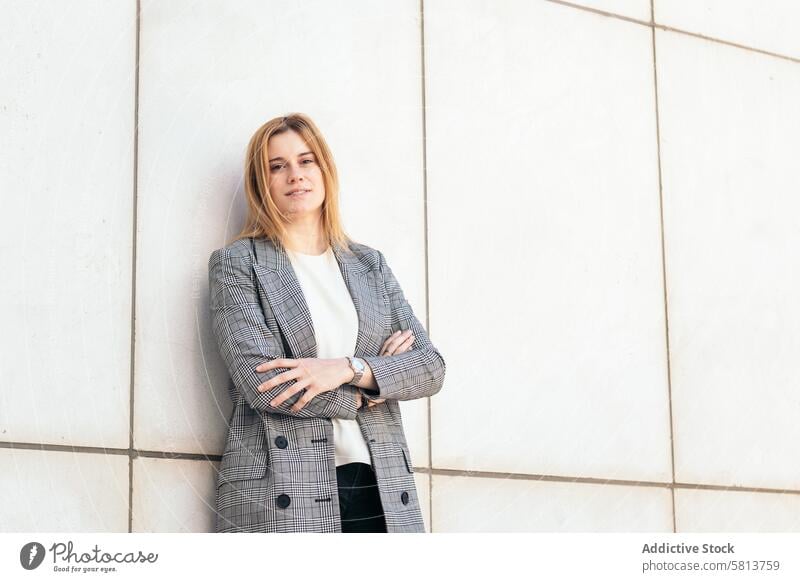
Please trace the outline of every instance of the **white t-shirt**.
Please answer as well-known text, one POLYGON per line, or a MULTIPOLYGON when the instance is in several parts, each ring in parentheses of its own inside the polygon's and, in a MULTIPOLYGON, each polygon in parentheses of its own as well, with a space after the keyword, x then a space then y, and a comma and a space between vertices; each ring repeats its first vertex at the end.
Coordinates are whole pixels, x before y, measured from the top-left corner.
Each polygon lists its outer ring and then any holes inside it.
MULTIPOLYGON (((286 249, 287 253, 300 285, 312 318, 316 342, 318 358, 341 358, 354 355, 358 331, 358 315, 334 254, 330 246, 322 255, 308 255, 286 249)), ((354 462, 371 463, 369 452, 364 437, 356 420, 333 418, 335 462, 336 466, 354 462)))

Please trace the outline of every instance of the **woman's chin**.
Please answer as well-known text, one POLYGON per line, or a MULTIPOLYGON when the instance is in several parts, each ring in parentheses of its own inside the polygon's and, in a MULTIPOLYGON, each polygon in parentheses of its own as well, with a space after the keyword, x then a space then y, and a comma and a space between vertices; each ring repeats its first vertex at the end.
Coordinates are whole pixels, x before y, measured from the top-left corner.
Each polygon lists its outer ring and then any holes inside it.
POLYGON ((322 209, 321 204, 315 207, 307 204, 298 204, 291 206, 284 211, 285 215, 295 218, 306 216, 317 216, 321 214, 322 209))

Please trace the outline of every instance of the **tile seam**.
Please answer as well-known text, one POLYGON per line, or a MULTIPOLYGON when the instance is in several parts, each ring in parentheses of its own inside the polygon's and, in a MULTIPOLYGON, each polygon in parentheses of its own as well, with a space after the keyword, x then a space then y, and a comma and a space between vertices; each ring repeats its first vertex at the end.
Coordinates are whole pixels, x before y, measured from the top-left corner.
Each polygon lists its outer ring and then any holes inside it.
MULTIPOLYGON (((413 467, 415 473, 434 475, 492 479, 507 479, 511 480, 610 485, 640 487, 663 488, 679 490, 703 490, 800 495, 800 489, 763 487, 739 485, 725 485, 702 483, 639 480, 629 479, 611 479, 599 477, 586 477, 525 473, 513 473, 494 471, 439 468, 413 467)), ((0 442, 0 449, 35 450, 45 452, 68 452, 88 454, 100 454, 126 456, 133 458, 149 458, 169 460, 191 460, 217 462, 221 461, 221 455, 145 450, 137 450, 61 445, 47 445, 36 443, 10 442, 0 442)))
MULTIPOLYGON (((486 471, 434 468, 430 473, 447 476, 492 479, 496 478, 524 481, 537 481, 563 483, 591 484, 638 487, 660 488, 678 490, 701 490, 735 492, 765 493, 795 495, 800 495, 800 489, 777 488, 748 486, 733 486, 712 484, 681 482, 610 479, 595 477, 577 477, 541 474, 510 473, 486 471)), ((427 467, 414 468, 415 472, 428 472, 427 467)))
MULTIPOLYGON (((675 483, 675 469, 674 424, 671 379, 671 361, 667 280, 663 202, 663 191, 662 168, 660 145, 660 114, 658 92, 658 74, 655 26, 651 30, 651 45, 653 70, 654 104, 656 139, 656 154, 658 185, 660 244, 661 250, 662 283, 666 363, 667 394, 668 404, 669 426, 670 464, 672 482, 675 483)), ((671 491, 672 526, 673 532, 677 532, 675 493, 674 486, 671 491)), ((651 21, 655 19, 654 0, 650 0, 651 10, 651 21)))
MULTIPOLYGON (((730 41, 697 33, 687 31, 669 26, 656 23, 652 27, 665 31, 692 37, 714 43, 732 47, 745 51, 759 54, 795 63, 800 64, 800 57, 794 57, 773 52, 746 45, 744 45, 730 41)), ((545 0, 548 1, 555 1, 553 0, 545 0)))
MULTIPOLYGON (((426 127, 427 123, 426 108, 425 30, 424 25, 424 0, 420 0, 419 7, 420 31, 421 90, 422 136, 422 166, 423 188, 423 202, 425 274, 426 325, 429 335, 431 334, 430 323, 429 261, 428 230, 427 177, 427 134, 426 127)), ((432 469, 432 434, 431 397, 426 398, 428 466, 432 469)), ((433 532, 432 479, 428 478, 428 487, 429 526, 431 534, 433 532)))
POLYGON ((800 57, 794 57, 734 42, 723 39, 685 30, 667 25, 656 23, 655 21, 649 22, 615 13, 576 4, 562 0, 544 0, 544 1, 566 7, 607 17, 632 23, 651 28, 658 28, 662 30, 692 37, 714 43, 722 44, 728 46, 755 53, 796 63, 800 63, 800 57))
MULTIPOLYGON (((595 8, 561 0, 543 0, 550 3, 591 13, 602 16, 650 27, 652 26, 652 22, 641 20, 628 16, 595 8)), ((652 10, 651 12, 651 20, 652 18, 652 10)))
POLYGON ((132 261, 130 339, 129 405, 129 435, 128 514, 128 532, 132 533, 133 497, 133 461, 136 455, 134 448, 134 393, 135 371, 136 281, 138 203, 138 152, 139 114, 139 87, 140 79, 139 74, 141 7, 140 0, 135 0, 135 53, 134 98, 133 173, 132 243, 132 261))

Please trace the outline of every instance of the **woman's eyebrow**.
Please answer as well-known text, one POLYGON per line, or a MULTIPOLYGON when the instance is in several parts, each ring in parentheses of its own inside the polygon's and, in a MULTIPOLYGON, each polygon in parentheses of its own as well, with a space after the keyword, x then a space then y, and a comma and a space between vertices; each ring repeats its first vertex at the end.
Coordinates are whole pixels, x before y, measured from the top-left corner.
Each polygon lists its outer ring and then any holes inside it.
MULTIPOLYGON (((269 162, 278 161, 284 161, 284 158, 280 157, 276 157, 271 159, 270 158, 269 162)), ((308 151, 298 154, 298 157, 301 157, 305 155, 309 155, 309 154, 313 155, 313 152, 308 151)))

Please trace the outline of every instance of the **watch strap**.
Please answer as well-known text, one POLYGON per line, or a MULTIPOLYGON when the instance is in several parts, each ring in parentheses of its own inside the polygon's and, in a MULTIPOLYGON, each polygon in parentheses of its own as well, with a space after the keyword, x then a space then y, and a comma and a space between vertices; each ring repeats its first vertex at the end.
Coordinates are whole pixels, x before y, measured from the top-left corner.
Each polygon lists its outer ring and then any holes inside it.
POLYGON ((364 372, 363 368, 363 364, 360 366, 356 365, 355 358, 353 357, 347 357, 348 363, 350 367, 353 371, 354 375, 353 379, 348 383, 353 384, 357 384, 362 377, 364 372))

